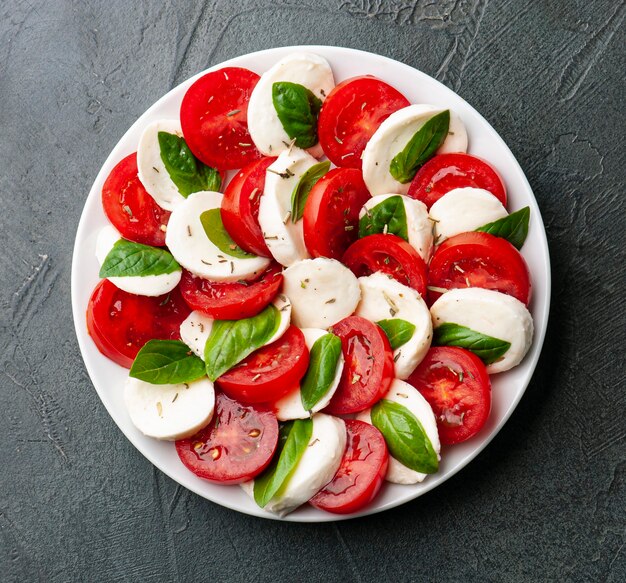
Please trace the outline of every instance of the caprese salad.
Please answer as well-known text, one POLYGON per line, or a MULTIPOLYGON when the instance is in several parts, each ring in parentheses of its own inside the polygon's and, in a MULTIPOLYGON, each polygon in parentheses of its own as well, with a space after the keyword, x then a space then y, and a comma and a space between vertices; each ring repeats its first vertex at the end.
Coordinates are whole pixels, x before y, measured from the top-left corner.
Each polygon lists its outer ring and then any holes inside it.
POLYGON ((352 513, 371 503, 385 481, 414 485, 437 471, 445 448, 475 437, 485 425, 491 409, 490 375, 507 371, 521 362, 533 341, 533 321, 528 309, 532 284, 521 250, 529 227, 529 208, 507 210, 506 187, 491 164, 468 153, 467 129, 457 113, 435 104, 413 104, 384 80, 369 75, 336 82, 331 65, 319 55, 294 52, 261 74, 229 66, 206 74, 193 82, 182 99, 179 118, 157 120, 146 127, 134 153, 119 161, 103 184, 102 203, 110 224, 97 235, 96 253, 101 278, 89 300, 86 327, 100 352, 129 371, 123 391, 129 417, 138 430, 151 438, 174 441, 181 463, 199 477, 218 484, 240 484, 259 507, 282 516, 307 503, 330 513, 352 513))

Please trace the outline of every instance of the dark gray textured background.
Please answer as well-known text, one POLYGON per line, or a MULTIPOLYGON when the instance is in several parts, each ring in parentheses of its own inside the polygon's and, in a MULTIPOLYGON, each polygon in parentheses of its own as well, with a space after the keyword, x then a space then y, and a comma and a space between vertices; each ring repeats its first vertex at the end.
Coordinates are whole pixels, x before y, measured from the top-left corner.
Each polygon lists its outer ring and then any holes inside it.
POLYGON ((624 581, 626 576, 625 523, 625 457, 624 180, 624 21, 624 1, 348 0, 169 2, 17 0, 0 4, 0 581, 411 581, 624 581), (212 64, 243 53, 274 46, 310 43, 351 46, 394 57, 438 78, 469 101, 494 125, 518 158, 533 187, 546 222, 553 264, 553 297, 550 329, 538 370, 520 406, 498 437, 469 467, 435 491, 403 507, 369 518, 327 525, 282 524, 244 516, 198 498, 156 471, 126 440, 101 405, 82 364, 74 334, 70 308, 70 261, 74 234, 85 198, 102 162, 128 127, 148 106, 182 80, 212 64))

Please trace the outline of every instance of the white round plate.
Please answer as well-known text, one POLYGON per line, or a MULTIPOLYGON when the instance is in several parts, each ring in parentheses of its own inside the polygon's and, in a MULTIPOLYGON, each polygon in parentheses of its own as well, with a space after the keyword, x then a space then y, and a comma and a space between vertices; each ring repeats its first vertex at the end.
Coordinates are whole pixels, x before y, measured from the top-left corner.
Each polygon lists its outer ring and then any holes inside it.
POLYGON ((241 512, 267 518, 277 518, 261 509, 237 486, 219 486, 200 479, 181 465, 173 444, 144 437, 132 424, 124 407, 122 389, 127 371, 101 355, 87 333, 85 315, 90 294, 98 280, 98 266, 94 253, 97 233, 107 222, 100 203, 101 188, 107 176, 116 163, 136 149, 142 130, 154 120, 178 117, 181 100, 190 85, 207 72, 226 66, 244 67, 261 74, 286 55, 295 51, 311 51, 325 57, 332 67, 337 83, 350 77, 368 74, 381 78, 395 87, 413 103, 427 103, 452 109, 463 119, 469 138, 469 152, 487 160, 499 171, 507 187, 510 212, 525 206, 532 208, 530 230, 522 252, 529 266, 533 284, 533 297, 530 308, 536 326, 533 345, 521 365, 508 372, 492 376, 493 407, 489 421, 479 435, 465 443, 443 449, 439 472, 417 485, 385 484, 375 501, 362 512, 346 516, 328 514, 306 505, 281 520, 301 522, 318 522, 339 520, 376 513, 413 500, 444 482, 471 461, 493 438, 511 415, 529 383, 539 357, 547 324, 550 299, 550 271, 547 241, 539 209, 527 179, 508 147, 486 120, 457 94, 429 76, 409 66, 385 57, 352 49, 324 46, 302 46, 271 49, 238 57, 217 65, 186 81, 161 98, 136 121, 117 144, 102 167, 90 191, 78 226, 73 257, 71 286, 73 313, 78 341, 86 367, 100 398, 111 416, 125 435, 146 458, 175 481, 206 499, 241 512))

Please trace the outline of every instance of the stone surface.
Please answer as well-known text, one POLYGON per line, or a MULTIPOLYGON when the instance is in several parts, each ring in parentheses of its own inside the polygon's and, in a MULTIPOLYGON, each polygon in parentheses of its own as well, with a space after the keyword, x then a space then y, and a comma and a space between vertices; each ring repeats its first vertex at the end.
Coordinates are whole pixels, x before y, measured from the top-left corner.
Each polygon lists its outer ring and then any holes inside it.
POLYGON ((561 2, 462 0, 365 0, 166 2, 15 0, 0 5, 0 282, 0 580, 5 581, 386 581, 624 581, 626 577, 625 524, 625 447, 624 188, 624 22, 626 3, 606 0, 561 2), (238 54, 275 46, 306 43, 333 44, 370 50, 404 61, 442 80, 483 113, 514 151, 533 186, 547 226, 553 265, 553 299, 549 332, 538 370, 519 408, 492 444, 466 469, 430 494, 398 509, 369 518, 324 525, 281 524, 240 515, 191 494, 160 473, 132 447, 106 414, 85 372, 74 335, 70 307, 70 264, 74 233, 86 195, 104 159, 127 128, 153 101, 193 73, 238 54))

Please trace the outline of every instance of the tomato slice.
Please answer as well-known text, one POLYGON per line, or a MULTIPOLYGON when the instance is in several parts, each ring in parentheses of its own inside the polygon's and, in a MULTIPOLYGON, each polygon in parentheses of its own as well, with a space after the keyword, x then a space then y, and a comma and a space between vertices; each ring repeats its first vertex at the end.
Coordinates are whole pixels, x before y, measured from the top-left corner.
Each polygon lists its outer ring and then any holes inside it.
POLYGON ((344 255, 342 261, 357 277, 366 276, 378 271, 388 274, 401 283, 414 289, 423 296, 426 292, 427 278, 427 267, 420 255, 407 241, 395 235, 389 234, 373 234, 358 240, 350 246, 344 255))
POLYGON ((231 320, 246 318, 256 315, 272 301, 277 294, 282 284, 283 279, 281 267, 276 263, 272 263, 256 280, 232 282, 214 282, 195 276, 186 270, 183 270, 180 286, 182 296, 191 309, 200 311, 216 319, 231 320))
POLYGON ((368 141, 384 120, 396 111, 409 105, 409 101, 397 90, 379 79, 369 75, 348 79, 337 85, 327 97, 320 112, 318 128, 319 139, 325 154, 337 166, 344 167, 361 168, 361 155, 368 141))
POLYGON ((309 252, 313 257, 327 257, 339 259, 350 245, 358 238, 359 210, 370 197, 360 170, 352 168, 335 168, 322 177, 312 188, 305 205, 303 220, 304 241, 309 252))
POLYGON ((221 211, 222 220, 227 231, 241 248, 251 253, 266 257, 272 257, 265 242, 261 228, 258 222, 258 215, 260 199, 264 189, 266 170, 276 159, 275 157, 265 157, 257 161, 253 162, 238 172, 228 185, 224 193, 221 211))
POLYGON ((340 514, 352 513, 362 508, 372 501, 382 486, 387 469, 389 457, 386 442, 380 431, 372 425, 357 420, 345 419, 347 435, 347 441, 341 464, 332 481, 328 484, 309 501, 314 507, 329 512, 340 514))
POLYGON ((247 120, 247 109, 250 96, 260 76, 244 68, 227 67, 206 74, 194 82, 187 91, 181 103, 180 118, 184 137, 193 154, 207 165, 224 169, 238 169, 261 157, 249 134, 247 120))
POLYGON ((452 237, 444 241, 438 248, 432 258, 428 272, 429 294, 429 301, 433 302, 442 294, 433 288, 450 289, 464 287, 477 287, 494 290, 513 296, 527 306, 531 296, 531 285, 528 267, 524 259, 517 249, 505 239, 483 232, 467 232, 452 237))
POLYGON ((380 327, 366 319, 358 316, 349 316, 331 327, 331 331, 341 339, 345 362, 339 385, 329 404, 325 410, 332 414, 341 415, 359 412, 371 406, 381 398, 388 390, 394 375, 393 353, 387 337, 380 327))
POLYGON ((420 392, 432 407, 437 421, 439 436, 442 444, 450 445, 465 441, 478 433, 485 424, 491 410, 491 384, 485 365, 478 357, 469 351, 458 347, 432 347, 407 381, 420 392))
POLYGON ((209 425, 190 438, 176 441, 176 450, 183 464, 196 475, 207 480, 224 484, 237 484, 252 479, 264 470, 269 464, 276 449, 278 438, 278 422, 274 413, 268 410, 238 403, 220 392, 216 396, 215 413, 209 425))
POLYGON ((307 371, 309 360, 309 354, 303 333, 296 327, 292 325, 286 331, 280 339, 254 352, 239 364, 225 373, 217 379, 217 384, 227 395, 244 403, 260 403, 278 400, 296 386, 307 371))
POLYGON ((88 331, 101 353, 122 366, 129 369, 138 352, 149 339, 180 339, 179 329, 182 322, 190 313, 190 309, 184 301, 178 288, 163 296, 153 297, 134 295, 118 289, 113 283, 106 279, 99 282, 92 293, 88 304, 87 317, 87 325, 88 331))
POLYGON ((505 186, 498 172, 485 161, 477 157, 463 153, 445 153, 434 157, 423 165, 418 171, 409 188, 408 195, 421 201, 429 208, 446 193, 456 188, 469 187, 482 188, 492 193, 506 206, 507 198, 505 186))
POLYGON ((104 183, 102 190, 102 201, 104 212, 109 220, 125 239, 152 246, 165 246, 165 226, 169 220, 170 212, 160 208, 145 189, 138 177, 136 152, 122 159, 111 171, 104 183))

